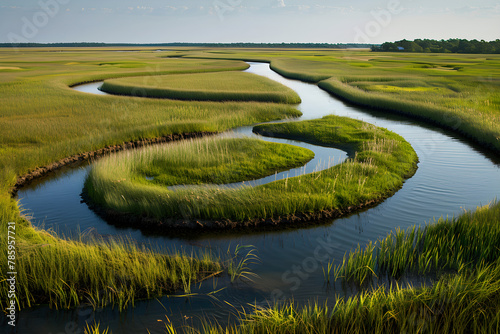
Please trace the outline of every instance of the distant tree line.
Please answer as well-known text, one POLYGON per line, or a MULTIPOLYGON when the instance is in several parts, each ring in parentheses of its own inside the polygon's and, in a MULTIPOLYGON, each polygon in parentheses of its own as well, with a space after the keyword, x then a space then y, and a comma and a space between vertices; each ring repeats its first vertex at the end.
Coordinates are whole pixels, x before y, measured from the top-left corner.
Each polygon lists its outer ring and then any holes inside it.
POLYGON ((213 48, 222 47, 245 48, 328 48, 333 49, 356 48, 369 48, 373 46, 372 44, 348 43, 349 44, 341 43, 334 44, 328 43, 241 43, 166 43, 144 44, 122 43, 99 43, 79 42, 77 43, 0 43, 0 47, 206 47, 213 48))
POLYGON ((372 46, 372 51, 387 52, 414 52, 437 53, 457 53, 480 54, 491 54, 500 53, 500 40, 498 39, 488 42, 483 40, 479 41, 477 40, 455 39, 442 40, 420 39, 416 39, 413 41, 409 41, 405 39, 395 42, 386 42, 379 46, 372 46))

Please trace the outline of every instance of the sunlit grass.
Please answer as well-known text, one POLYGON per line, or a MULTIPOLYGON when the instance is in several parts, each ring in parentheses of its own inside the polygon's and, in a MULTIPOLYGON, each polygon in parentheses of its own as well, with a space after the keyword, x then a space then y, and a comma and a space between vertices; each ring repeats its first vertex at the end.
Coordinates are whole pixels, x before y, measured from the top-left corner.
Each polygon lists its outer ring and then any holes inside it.
POLYGON ((474 212, 466 212, 457 218, 449 219, 441 219, 424 227, 412 227, 405 231, 397 230, 385 238, 367 246, 363 250, 359 247, 345 257, 343 263, 338 267, 340 277, 347 281, 351 281, 361 284, 376 277, 382 277, 387 276, 398 279, 407 274, 413 274, 424 275, 430 273, 454 272, 463 270, 466 268, 472 270, 479 264, 490 264, 496 261, 500 256, 500 248, 497 243, 500 238, 500 203, 495 203, 478 209, 474 212))
POLYGON ((222 73, 182 74, 160 76, 138 77, 111 79, 106 80, 100 90, 114 94, 146 97, 165 98, 185 100, 238 101, 253 101, 287 103, 295 104, 300 103, 300 97, 291 89, 267 78, 249 73, 231 71, 222 73))
POLYGON ((233 282, 239 279, 251 280, 259 276, 253 272, 250 267, 252 264, 256 264, 260 261, 255 249, 252 245, 237 245, 234 251, 232 252, 228 248, 227 254, 230 258, 226 261, 227 263, 227 270, 228 274, 233 282), (248 248, 249 250, 245 252, 248 248), (242 251, 244 254, 242 255, 242 251))
MULTIPOLYGON (((60 239, 45 232, 39 232, 25 238, 21 233, 16 242, 16 269, 18 273, 16 281, 17 301, 20 308, 30 307, 40 304, 46 304, 54 308, 70 308, 84 303, 98 309, 105 306, 116 306, 121 310, 128 306, 133 305, 135 300, 156 297, 180 289, 189 292, 191 284, 223 270, 220 260, 208 253, 188 254, 181 252, 173 252, 169 254, 158 253, 144 246, 137 245, 131 240, 114 239, 104 240, 97 237, 77 241, 60 239)), ((2 308, 8 300, 6 288, 1 290, 2 308)), ((7 261, 2 261, 2 272, 0 279, 6 279, 7 261)), ((18 224, 19 231, 22 226, 18 224)))
POLYGON ((500 326, 500 317, 498 313, 500 282, 500 264, 497 262, 488 266, 481 265, 472 272, 464 272, 452 277, 444 277, 431 287, 418 287, 410 289, 394 285, 387 290, 383 288, 370 292, 365 292, 347 299, 340 299, 331 307, 312 303, 308 306, 299 307, 291 303, 263 308, 255 308, 252 313, 242 314, 241 324, 225 328, 215 325, 207 325, 200 331, 192 329, 192 333, 364 333, 497 333, 500 326))
MULTIPOLYGON (((343 279, 352 279, 351 274, 361 278, 356 272, 359 268, 372 266, 371 272, 376 271, 380 273, 390 271, 389 267, 397 268, 398 274, 420 270, 442 272, 431 286, 404 287, 397 283, 363 291, 349 298, 338 298, 331 306, 312 302, 305 306, 299 306, 292 301, 265 307, 258 307, 239 313, 240 323, 224 326, 207 321, 199 328, 188 328, 186 333, 318 333, 498 333, 500 326, 500 250, 498 246, 500 219, 500 203, 496 202, 472 212, 465 212, 455 219, 441 220, 425 227, 420 239, 415 235, 416 227, 410 229, 406 232, 397 232, 380 241, 381 246, 368 245, 363 251, 358 250, 348 255, 343 265, 343 279), (425 259, 427 253, 438 257, 437 266, 421 266, 419 259, 425 259), (377 256, 373 257, 373 249, 377 248, 377 256), (452 268, 455 274, 449 273, 452 268)), ((169 333, 178 333, 171 325, 169 333)))
POLYGON ((95 323, 91 325, 87 324, 87 325, 84 330, 84 334, 106 334, 110 333, 108 328, 104 329, 101 329, 100 323, 95 323))
MULTIPOLYGON (((20 175, 63 158, 132 140, 161 137, 166 135, 199 132, 216 132, 243 125, 301 115, 296 109, 276 104, 254 103, 228 103, 164 101, 112 96, 100 96, 73 91, 69 86, 79 83, 106 79, 113 77, 242 70, 249 66, 241 61, 162 59, 155 53, 136 53, 132 61, 127 54, 94 50, 82 51, 50 52, 34 49, 20 51, 0 50, 0 67, 19 67, 15 70, 4 70, 0 76, 0 139, 0 216, 2 228, 6 231, 8 222, 16 222, 16 240, 18 280, 18 307, 23 308, 43 303, 58 308, 68 308, 85 302, 96 307, 114 305, 121 309, 133 304, 135 299, 150 298, 178 289, 189 291, 190 285, 202 277, 213 274, 220 266, 217 259, 208 260, 205 255, 176 253, 172 254, 159 254, 141 248, 128 241, 98 241, 86 243, 61 239, 35 229, 21 216, 16 201, 11 198, 8 192, 20 175)), ((2 280, 6 278, 7 252, 1 252, 2 280)), ((5 306, 7 290, 2 289, 2 307, 5 306)), ((0 233, 0 241, 7 246, 6 233, 0 233)))
POLYGON ((46 165, 74 154, 95 150, 105 146, 119 144, 125 141, 153 138, 177 133, 216 132, 247 124, 298 116, 300 112, 290 107, 273 103, 235 103, 193 102, 146 99, 112 96, 101 96, 76 92, 67 86, 79 83, 125 76, 146 75, 153 76, 161 74, 235 70, 248 68, 248 64, 238 61, 174 59, 162 59, 152 52, 138 55, 144 65, 132 68, 119 66, 127 57, 115 52, 96 52, 52 53, 31 51, 19 54, 2 50, 0 54, 0 64, 16 64, 24 70, 6 73, 0 76, 0 101, 2 120, 0 124, 0 178, 2 187, 11 186, 15 177, 37 167, 46 165))
POLYGON ((331 93, 356 104, 410 115, 427 120, 460 133, 494 150, 500 150, 500 128, 497 100, 499 96, 497 90, 490 91, 476 83, 467 82, 463 83, 446 81, 442 79, 420 84, 416 79, 410 79, 403 81, 389 81, 382 86, 378 80, 371 82, 364 78, 362 82, 358 82, 353 78, 332 78, 319 83, 320 87, 331 93))
MULTIPOLYGON (((19 214, 18 206, 6 192, 18 176, 38 167, 77 153, 96 149, 126 141, 183 132, 220 131, 241 125, 299 115, 297 111, 287 107, 258 103, 204 103, 160 101, 119 97, 101 97, 72 91, 68 85, 117 77, 144 76, 164 74, 246 69, 247 65, 239 61, 178 59, 161 59, 151 52, 123 53, 70 49, 60 52, 32 49, 19 52, 0 50, 0 108, 2 119, 0 123, 0 220, 4 229, 8 221, 17 221, 17 238, 21 243, 20 250, 31 255, 20 258, 21 264, 42 270, 40 278, 51 282, 36 282, 54 290, 46 293, 22 284, 24 296, 38 296, 43 300, 63 298, 58 307, 65 307, 86 296, 81 290, 69 289, 56 275, 50 275, 50 265, 58 265, 57 259, 38 264, 27 261, 38 251, 43 256, 60 252, 64 260, 56 274, 74 275, 74 262, 86 253, 96 252, 90 246, 77 243, 65 250, 67 242, 33 229, 19 214), (53 243, 57 246, 42 246, 53 243)), ((352 102, 366 101, 369 106, 401 112, 412 112, 472 137, 484 145, 498 150, 499 71, 500 59, 497 55, 464 55, 374 54, 367 52, 310 50, 279 51, 275 50, 228 50, 223 56, 227 58, 271 61, 273 69, 289 77, 314 82, 332 78, 326 83, 339 86, 332 90, 336 95, 351 94, 352 102)), ((315 305, 303 310, 296 307, 276 308, 272 311, 263 310, 248 322, 246 332, 280 332, 279 328, 302 333, 320 331, 343 332, 363 332, 372 328, 381 333, 396 330, 409 332, 499 332, 498 293, 498 265, 478 265, 472 273, 468 273, 474 264, 459 267, 459 275, 442 281, 432 288, 407 290, 396 287, 392 290, 364 294, 336 304, 337 320, 328 316, 324 309, 315 305)), ((459 258, 446 252, 445 243, 456 239, 442 238, 437 241, 438 254, 434 254, 431 246, 409 268, 402 259, 411 259, 409 242, 401 243, 407 246, 385 252, 386 268, 381 272, 399 275, 407 271, 434 269, 434 263, 444 263, 452 270, 472 256, 459 258)), ((334 192, 340 204, 350 203, 352 197, 334 183, 320 183, 320 192, 334 192)), ((285 190, 281 194, 293 195, 294 181, 287 180, 269 191, 285 190)), ((168 54, 221 57, 221 54, 185 50, 168 54)), ((130 302, 120 293, 114 295, 109 291, 108 300, 113 298, 123 305, 130 302)), ((352 184, 354 173, 346 173, 327 180, 348 180, 352 184)), ((317 201, 316 208, 326 207, 324 199, 313 194, 308 201, 317 201)), ((365 190, 369 183, 362 177, 352 189, 365 190)), ((284 202, 285 211, 292 212, 305 208, 284 202)), ((119 258, 104 249, 101 254, 108 254, 112 263, 119 258)), ((397 187, 400 182, 388 177, 389 185, 397 187)), ((366 280, 373 275, 370 269, 366 274, 366 280)), ((373 168, 373 164, 365 163, 364 167, 373 168)), ((117 251, 115 255, 124 256, 123 251, 117 251)), ((483 246, 475 242, 476 250, 483 246)), ((373 195, 374 188, 365 195, 373 195)), ((137 290, 137 297, 145 290, 137 290)), ((120 283, 100 280, 115 285, 120 283)))
MULTIPOLYGON (((141 185, 162 185, 167 186, 197 184, 223 184, 251 180, 274 174, 281 171, 301 166, 314 157, 314 152, 296 146, 266 142, 261 140, 245 138, 216 138, 212 137, 185 141, 158 146, 148 147, 141 150, 124 152, 120 154, 114 155, 95 163, 89 176, 92 182, 104 179, 117 183, 127 183, 141 185)), ((104 183, 94 187, 105 193, 104 183)))
MULTIPOLYGON (((204 160, 211 161, 206 155, 204 145, 195 146, 191 149, 177 148, 178 143, 161 152, 165 157, 142 155, 117 156, 97 163, 91 173, 87 182, 88 193, 93 200, 103 206, 120 212, 147 216, 161 220, 170 218, 219 220, 228 219, 240 222, 255 219, 289 217, 299 214, 320 213, 325 210, 342 210, 386 197, 401 187, 405 178, 413 174, 416 168, 417 156, 409 144, 401 137, 391 132, 366 123, 336 116, 329 116, 319 120, 258 125, 254 130, 262 134, 317 143, 324 146, 339 147, 348 150, 352 158, 341 164, 319 172, 289 178, 254 187, 229 188, 215 184, 198 185, 170 190, 163 186, 134 181, 134 177, 120 170, 130 171, 129 162, 140 161, 146 170, 154 170, 155 160, 161 158, 163 169, 173 170, 177 168, 175 161, 178 154, 200 168, 199 174, 211 174, 215 172, 204 160), (202 165, 197 165, 201 158, 202 165)), ((258 169, 274 161, 286 161, 275 152, 266 158, 261 157, 248 163, 242 160, 244 169, 258 169)), ((233 182, 234 176, 248 174, 246 170, 233 174, 229 169, 214 173, 217 179, 233 182)), ((221 163, 235 153, 227 154, 225 150, 209 150, 221 163)), ((244 155, 252 151, 251 147, 234 142, 244 155)), ((184 183, 197 183, 198 177, 194 174, 191 180, 177 179, 184 183)), ((178 173, 182 175, 191 175, 182 166, 178 173)), ((168 177, 167 185, 171 185, 175 178, 168 177)), ((214 180, 199 180, 207 182, 214 180)))
MULTIPOLYGON (((273 70, 289 78, 316 83, 325 90, 352 103, 364 106, 418 117, 459 133, 497 152, 500 148, 500 56, 496 54, 492 55, 457 54, 377 53, 366 51, 344 50, 298 50, 283 52, 272 50, 230 50, 223 55, 224 59, 249 59, 269 62, 273 70)), ((208 52, 194 52, 191 57, 217 58, 222 56, 208 52)))

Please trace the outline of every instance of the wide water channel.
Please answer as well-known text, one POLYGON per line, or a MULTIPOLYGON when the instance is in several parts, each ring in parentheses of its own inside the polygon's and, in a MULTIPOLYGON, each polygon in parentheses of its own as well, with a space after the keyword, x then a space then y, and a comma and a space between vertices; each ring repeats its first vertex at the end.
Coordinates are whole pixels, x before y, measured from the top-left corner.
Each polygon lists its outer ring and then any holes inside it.
MULTIPOLYGON (((121 313, 111 307, 96 311, 83 307, 67 311, 53 310, 43 306, 21 311, 16 329, 18 333, 82 333, 86 322, 99 322, 114 333, 145 333, 147 328, 152 333, 165 333, 163 321, 166 315, 176 325, 195 324, 203 317, 225 324, 235 312, 250 304, 267 305, 277 298, 291 298, 299 304, 315 301, 333 303, 338 296, 348 296, 355 292, 355 288, 334 284, 326 285, 321 267, 334 258, 336 263, 341 262, 345 252, 385 236, 399 226, 403 229, 416 224, 424 224, 436 218, 457 215, 465 209, 474 209, 495 199, 500 192, 500 159, 477 148, 453 134, 432 126, 402 117, 355 107, 340 101, 314 85, 284 78, 270 69, 268 64, 252 63, 247 71, 268 77, 294 89, 303 101, 297 108, 303 112, 301 119, 312 119, 332 114, 358 119, 389 129, 403 136, 415 148, 420 160, 416 174, 406 182, 401 190, 377 206, 347 217, 305 227, 272 231, 212 233, 186 239, 149 235, 134 229, 116 227, 105 222, 79 200, 88 166, 63 170, 35 182, 19 191, 18 196, 25 213, 32 216, 34 226, 53 229, 59 234, 72 237, 82 231, 106 235, 119 235, 160 249, 211 250, 216 254, 223 254, 239 245, 253 245, 261 262, 252 266, 252 271, 259 276, 251 281, 231 281, 226 277, 215 278, 193 288, 192 292, 199 295, 183 298, 182 292, 155 300, 141 301, 121 313), (212 298, 206 293, 223 288, 212 298)), ((271 177, 266 180, 310 172, 344 160, 345 152, 314 146, 298 142, 265 138, 277 142, 285 142, 313 149, 317 157, 306 166, 271 177)), ((103 93, 97 90, 99 82, 74 88, 89 93, 103 93)), ((250 126, 234 129, 229 135, 252 135, 250 126)))

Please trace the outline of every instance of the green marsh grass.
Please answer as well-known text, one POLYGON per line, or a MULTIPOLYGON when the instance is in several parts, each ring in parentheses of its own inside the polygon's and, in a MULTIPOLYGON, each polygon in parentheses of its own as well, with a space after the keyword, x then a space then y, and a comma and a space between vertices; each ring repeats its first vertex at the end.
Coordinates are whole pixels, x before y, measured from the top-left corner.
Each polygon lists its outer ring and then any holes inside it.
POLYGON ((237 245, 234 251, 232 252, 228 248, 227 254, 231 256, 227 261, 227 270, 232 282, 242 278, 252 281, 252 277, 258 277, 258 275, 251 271, 250 266, 259 262, 260 261, 255 248, 251 245, 237 245), (244 255, 239 254, 243 251, 244 255))
MULTIPOLYGON (((457 218, 438 221, 426 226, 422 244, 415 240, 417 227, 410 229, 406 232, 397 232, 398 238, 394 239, 392 234, 381 242, 390 245, 383 255, 384 260, 373 258, 366 260, 374 251, 374 244, 368 246, 364 249, 370 255, 362 254, 358 249, 355 253, 360 256, 349 255, 343 266, 353 268, 353 273, 359 268, 379 260, 397 266, 403 264, 410 254, 417 258, 426 253, 443 254, 438 262, 439 267, 431 270, 445 270, 431 286, 404 287, 397 283, 364 291, 348 298, 338 297, 332 305, 321 304, 312 302, 305 306, 299 306, 292 301, 267 307, 255 307, 249 311, 242 311, 239 315, 239 323, 225 327, 215 323, 205 322, 201 329, 190 328, 183 332, 192 333, 230 333, 234 334, 281 333, 378 333, 498 333, 500 329, 500 250, 498 246, 500 219, 500 201, 480 208, 473 212, 465 212, 457 218), (453 268, 454 274, 448 271, 453 268), (410 248, 415 251, 405 251, 410 248), (404 237, 399 237, 403 233, 404 237)), ((411 269, 418 270, 417 261, 409 261, 415 265, 403 265, 403 273, 411 269)), ((172 327, 170 333, 177 333, 172 327)))
MULTIPOLYGON (((88 304, 95 308, 100 308, 108 305, 117 306, 120 311, 130 305, 134 305, 134 300, 157 297, 181 289, 189 293, 191 283, 195 283, 203 278, 223 271, 219 259, 207 253, 193 254, 174 252, 167 254, 158 253, 143 246, 136 245, 131 240, 104 240, 96 238, 83 241, 64 240, 53 236, 46 232, 39 232, 43 240, 32 240, 28 242, 22 239, 17 242, 17 296, 20 309, 40 304, 46 304, 54 308, 68 308, 81 304, 88 304)), ((2 301, 7 301, 7 291, 2 289, 2 301)), ((2 262, 2 269, 7 272, 6 263, 2 262)))
MULTIPOLYGON (((238 193, 239 189, 227 189, 219 184, 248 181, 302 165, 315 155, 309 150, 290 145, 271 143, 256 139, 240 138, 234 139, 226 138, 202 138, 143 149, 144 150, 126 152, 103 159, 95 163, 86 181, 86 191, 96 204, 122 212, 145 214, 158 218, 165 217, 180 217, 193 214, 194 210, 206 210, 217 213, 220 208, 213 200, 229 201, 232 195, 238 193), (197 187, 182 187, 171 191, 167 186, 190 184, 197 187), (148 181, 146 177, 154 179, 148 181)), ((221 212, 220 217, 225 213, 221 212)))
MULTIPOLYGON (((332 269, 334 269, 334 260, 329 260, 326 265, 326 269, 325 266, 322 266, 322 270, 324 278, 326 284, 329 284, 330 282, 332 269)), ((335 274, 335 271, 334 272, 335 274)))
MULTIPOLYGON (((498 113, 489 108, 491 97, 486 93, 483 97, 479 96, 473 87, 467 87, 465 83, 455 84, 454 89, 447 88, 444 80, 434 80, 426 85, 435 85, 428 87, 406 87, 412 84, 412 80, 402 81, 390 81, 381 85, 379 81, 368 82, 363 78, 364 82, 350 81, 354 78, 332 78, 319 83, 319 87, 354 104, 406 114, 422 118, 460 133, 470 138, 493 150, 500 150, 500 125, 497 121, 498 113), (473 105, 482 103, 486 108, 478 108, 473 105), (477 100, 482 98, 485 100, 480 103, 477 100)), ((473 83, 474 87, 479 83, 473 83)))
MULTIPOLYGON (((61 52, 47 52, 53 49, 0 50, 0 67, 19 68, 0 70, 0 108, 2 119, 0 123, 0 228, 6 230, 8 221, 16 221, 16 237, 22 244, 21 250, 44 248, 40 245, 55 243, 61 249, 67 242, 33 228, 20 214, 18 205, 7 193, 19 175, 71 155, 133 140, 185 132, 208 131, 222 131, 232 127, 300 115, 298 111, 286 106, 260 103, 224 103, 168 101, 156 101, 113 96, 102 97, 75 92, 67 86, 112 78, 245 69, 247 65, 237 60, 242 59, 271 62, 273 69, 290 77, 315 82, 336 77, 342 85, 338 91, 354 89, 353 98, 362 92, 390 99, 395 98, 422 103, 419 91, 426 91, 427 103, 436 109, 436 115, 446 121, 442 110, 451 111, 451 126, 471 122, 469 135, 485 146, 498 147, 494 140, 500 138, 498 127, 500 55, 396 54, 352 51, 294 50, 227 50, 223 57, 235 60, 161 59, 154 52, 118 53, 99 48, 68 48, 61 52), (449 83, 437 83, 437 89, 429 88, 442 78, 449 83), (483 127, 484 133, 477 132, 478 124, 483 127)), ((409 333, 432 332, 499 332, 499 314, 493 315, 491 310, 498 310, 498 265, 480 266, 472 274, 466 275, 464 270, 430 289, 402 289, 395 287, 392 292, 365 293, 339 304, 338 326, 332 332, 363 332, 370 327, 385 333, 386 321, 396 322, 396 327, 409 333), (443 300, 455 301, 442 312, 443 300), (431 313, 424 311, 435 304, 438 311, 431 313), (459 297, 454 299, 443 299, 444 295, 459 297)), ((295 308, 287 313, 276 307, 276 319, 303 314, 295 317, 298 326, 290 328, 275 321, 265 309, 259 322, 249 322, 247 332, 265 332, 262 325, 287 328, 289 332, 315 332, 308 324, 308 318, 322 331, 324 308, 313 304, 311 311, 295 308)), ((183 50, 166 55, 194 57, 221 57, 221 55, 200 50, 183 50)), ((51 281, 56 292, 64 286, 56 276, 40 276, 51 281)), ((68 257, 75 261, 89 246, 81 244, 80 249, 68 257)), ((28 286, 23 286, 25 295, 39 293, 28 286)), ((418 268, 424 268, 433 261, 420 256, 423 262, 418 268)), ((0 232, 0 242, 6 246, 5 234, 0 232)), ((348 203, 350 196, 341 196, 341 203, 348 203)), ((6 251, 0 254, 0 263, 4 264, 6 251)), ((228 332, 245 332, 239 329, 228 329, 228 332)), ((27 300, 20 300, 21 305, 26 305, 27 300)), ((41 297, 47 301, 49 293, 41 297)), ((365 182, 356 187, 367 187, 365 182)), ((44 266, 45 273, 52 268, 44 266)))
POLYGON ((2 120, 0 124, 1 141, 0 150, 0 179, 3 187, 10 187, 16 177, 36 168, 76 154, 122 143, 126 141, 157 137, 178 133, 223 131, 237 126, 297 116, 302 114, 292 107, 274 103, 242 102, 217 103, 211 102, 194 102, 146 99, 115 96, 102 96, 77 92, 68 87, 80 83, 126 76, 153 76, 163 74, 237 70, 247 68, 248 64, 238 61, 173 59, 162 59, 153 53, 140 53, 133 57, 144 65, 131 68, 108 63, 128 62, 130 57, 114 52, 88 52, 58 53, 27 51, 18 54, 3 50, 0 54, 0 64, 17 64, 22 70, 3 73, 0 79, 1 94, 0 99, 2 120))
MULTIPOLYGON (((401 137, 391 132, 366 123, 336 116, 328 116, 318 120, 259 125, 254 130, 265 135, 302 140, 327 146, 343 148, 350 152, 351 158, 341 164, 319 172, 272 182, 261 186, 233 188, 210 184, 203 184, 179 188, 174 191, 157 184, 144 184, 144 181, 136 181, 127 171, 132 169, 126 165, 131 161, 143 159, 126 156, 118 156, 98 162, 87 180, 87 187, 90 197, 99 204, 115 211, 138 214, 160 219, 169 218, 196 219, 228 219, 239 222, 255 219, 285 217, 305 213, 313 213, 325 210, 337 210, 341 212, 349 207, 380 199, 390 195, 402 186, 404 179, 413 174, 416 168, 417 156, 409 144, 401 137)), ((180 152, 186 151, 188 162, 193 165, 198 155, 196 147, 194 152, 180 148, 180 152)), ((244 167, 256 169, 260 165, 265 166, 270 161, 264 159, 252 161, 244 167)), ((232 182, 233 173, 228 170, 222 170, 221 181, 225 178, 232 182)), ((144 162, 147 169, 154 169, 154 158, 146 158, 144 162)), ((201 173, 213 173, 211 166, 202 166, 201 173)), ((267 159, 279 162, 277 154, 273 154, 267 159)), ((239 146, 242 152, 248 151, 250 147, 239 146)), ((206 159, 202 152, 201 159, 206 159)), ((195 180, 197 176, 189 177, 195 180)))
MULTIPOLYGON (((33 228, 21 214, 17 202, 8 194, 18 176, 70 156, 129 141, 183 133, 223 131, 241 125, 298 116, 302 113, 291 107, 272 103, 245 102, 239 103, 192 102, 144 99, 115 96, 101 96, 77 92, 68 87, 80 83, 119 77, 244 70, 249 66, 241 61, 173 59, 163 59, 153 52, 119 53, 96 49, 68 49, 63 52, 49 52, 45 49, 24 49, 19 52, 3 48, 0 52, 0 67, 16 67, 20 69, 1 71, 0 83, 0 229, 7 231, 7 222, 16 222, 16 237, 18 252, 18 271, 23 273, 18 278, 18 306, 22 308, 42 303, 58 308, 70 307, 83 302, 97 306, 110 302, 121 308, 133 304, 133 299, 156 296, 178 288, 184 288, 205 274, 202 266, 217 267, 217 262, 206 266, 203 258, 195 259, 189 254, 175 255, 155 254, 136 249, 126 241, 103 245, 93 245, 61 239, 33 228), (146 266, 140 270, 141 262, 158 264, 157 268, 146 266), (112 274, 129 270, 129 276, 112 274), (96 272, 95 277, 88 277, 87 272, 96 272)), ((5 280, 7 252, 1 252, 2 273, 0 279, 5 280)), ((0 242, 7 246, 6 233, 0 233, 0 242)), ((6 306, 6 290, 2 288, 2 307, 6 306)))
MULTIPOLYGON (((375 53, 368 51, 334 50, 298 50, 283 52, 272 50, 232 50, 224 55, 224 59, 249 59, 269 62, 273 70, 289 78, 316 83, 323 89, 354 104, 407 115, 420 118, 461 134, 492 150, 500 152, 500 59, 500 55, 448 54, 388 53, 375 53)), ((198 51, 192 53, 191 57, 219 58, 216 54, 198 51)))
POLYGON ((100 323, 95 323, 91 325, 87 324, 87 325, 84 330, 84 334, 112 334, 110 333, 108 328, 104 329, 101 329, 100 323))
POLYGON ((500 317, 498 310, 500 303, 500 266, 497 259, 495 264, 488 266, 480 266, 473 272, 443 278, 430 287, 403 288, 397 285, 392 286, 388 289, 381 288, 368 292, 363 292, 347 299, 339 298, 332 307, 315 303, 300 307, 290 303, 262 308, 257 307, 250 313, 242 313, 240 323, 226 328, 219 325, 208 324, 201 330, 192 329, 191 333, 312 333, 381 333, 497 333, 500 328, 500 317))
POLYGON ((186 100, 211 101, 252 101, 297 104, 301 102, 300 97, 291 89, 267 78, 249 73, 231 71, 222 73, 211 73, 181 74, 147 77, 135 77, 106 80, 101 88, 103 91, 114 94, 186 100))
MULTIPOLYGON (((117 182, 129 182, 147 185, 160 185, 167 186, 197 184, 223 184, 251 180, 276 173, 287 169, 301 166, 314 157, 314 153, 309 150, 295 146, 278 144, 255 139, 243 138, 227 138, 207 137, 203 138, 149 147, 139 150, 129 151, 111 156, 96 163, 89 176, 89 180, 100 179, 107 179, 117 182)), ((102 191, 104 195, 108 192, 104 183, 93 187, 97 191, 102 191)))
POLYGON ((350 252, 348 256, 338 268, 344 280, 351 281, 361 284, 366 280, 383 275, 398 279, 407 274, 414 274, 423 275, 431 273, 456 272, 466 269, 471 270, 481 264, 488 265, 500 259, 500 248, 498 244, 500 237, 500 203, 495 203, 479 208, 474 212, 465 212, 457 218, 443 219, 423 227, 412 227, 405 231, 397 230, 373 244, 371 243, 363 249, 359 247, 354 251, 350 252))

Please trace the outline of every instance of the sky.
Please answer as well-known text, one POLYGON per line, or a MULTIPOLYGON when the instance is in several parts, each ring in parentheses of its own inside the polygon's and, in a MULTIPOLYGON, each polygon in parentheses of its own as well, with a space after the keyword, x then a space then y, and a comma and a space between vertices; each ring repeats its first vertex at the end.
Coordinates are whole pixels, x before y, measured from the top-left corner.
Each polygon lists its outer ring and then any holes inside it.
POLYGON ((494 40, 500 38, 500 0, 377 0, 373 1, 359 0, 151 0, 147 1, 115 0, 0 0, 0 42, 36 42, 43 43, 66 42, 146 43, 193 42, 212 42, 216 43, 245 42, 285 43, 289 42, 310 43, 380 43, 405 39, 412 40, 418 38, 441 39, 456 38, 494 40))

